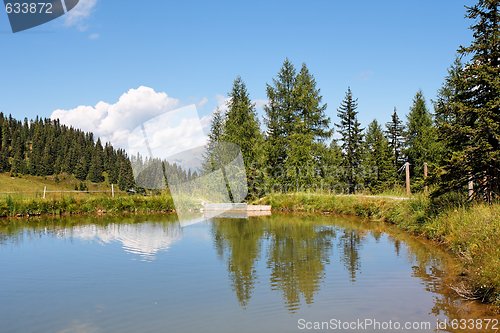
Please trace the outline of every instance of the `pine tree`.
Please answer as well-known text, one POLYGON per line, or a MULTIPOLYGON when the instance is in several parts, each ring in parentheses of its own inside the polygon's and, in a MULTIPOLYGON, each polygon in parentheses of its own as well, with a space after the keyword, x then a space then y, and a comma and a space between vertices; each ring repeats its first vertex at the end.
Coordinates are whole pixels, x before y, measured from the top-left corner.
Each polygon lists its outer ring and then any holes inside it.
POLYGON ((414 183, 417 188, 422 187, 423 183, 423 177, 424 163, 428 163, 431 167, 437 160, 441 151, 439 143, 437 141, 437 133, 433 121, 432 114, 428 111, 422 91, 418 91, 415 96, 407 118, 406 145, 406 154, 411 167, 411 173, 414 183))
POLYGON ((357 100, 353 99, 352 93, 350 88, 348 88, 346 95, 338 110, 338 116, 340 119, 340 123, 335 125, 338 129, 338 131, 341 136, 343 159, 342 165, 343 165, 345 173, 345 180, 347 184, 348 193, 355 193, 356 189, 361 181, 361 174, 360 170, 362 154, 362 147, 363 131, 357 118, 357 100))
POLYGON ((463 66, 457 60, 451 69, 444 85, 440 91, 436 106, 439 135, 450 153, 444 158, 439 190, 436 194, 444 193, 451 190, 456 191, 464 191, 469 179, 474 182, 474 193, 475 197, 491 203, 500 196, 500 57, 499 0, 479 0, 476 5, 467 8, 467 17, 475 21, 471 28, 474 38, 470 46, 459 48, 459 54, 470 58, 469 62, 463 66))
POLYGON ((119 170, 118 183, 119 189, 123 191, 129 190, 135 188, 135 183, 134 176, 131 163, 124 151, 119 150, 118 155, 119 170))
POLYGON ((342 192, 342 189, 345 187, 343 181, 343 175, 341 171, 342 159, 342 148, 338 145, 337 140, 332 140, 329 146, 325 148, 324 152, 320 154, 321 158, 321 179, 322 185, 322 189, 327 189, 334 192, 342 192))
POLYGON ((25 172, 24 161, 24 146, 19 128, 17 128, 13 131, 12 148, 12 155, 13 157, 11 165, 11 173, 15 175, 22 174, 25 172))
POLYGON ((290 143, 290 135, 293 131, 294 123, 294 112, 296 109, 293 93, 296 79, 296 70, 292 63, 286 58, 277 76, 273 81, 273 85, 267 85, 266 90, 269 103, 263 107, 266 115, 264 120, 267 128, 265 149, 266 153, 267 177, 269 185, 274 189, 286 190, 287 184, 287 178, 285 164, 288 155, 290 143))
POLYGON ((266 138, 266 155, 269 185, 273 186, 278 185, 282 191, 310 188, 318 182, 321 174, 321 155, 325 149, 324 140, 330 137, 329 120, 325 113, 326 105, 322 103, 322 97, 319 90, 316 86, 316 81, 304 63, 297 75, 293 64, 286 58, 272 86, 267 85, 267 94, 269 102, 265 107, 266 116, 265 121, 267 127, 266 138))
POLYGON ((88 177, 90 181, 96 183, 104 181, 104 175, 103 177, 104 167, 104 154, 102 145, 100 139, 98 139, 95 146, 92 157, 89 170, 88 177))
POLYGON ((119 172, 119 166, 118 164, 116 152, 111 145, 112 144, 107 143, 105 149, 104 167, 108 174, 108 182, 111 184, 117 184, 118 180, 119 172))
POLYGON ((393 173, 391 157, 391 148, 389 147, 389 143, 383 132, 381 127, 377 121, 373 120, 368 126, 365 136, 365 143, 363 163, 365 174, 365 186, 375 193, 383 191, 388 185, 392 177, 393 173))
POLYGON ((87 164, 85 156, 81 156, 75 166, 75 169, 74 174, 76 178, 82 181, 86 180, 88 173, 87 164))
POLYGON ((37 120, 34 122, 32 122, 32 127, 34 127, 33 131, 32 148, 30 152, 29 159, 29 173, 32 175, 41 175, 42 171, 41 164, 42 166, 43 148, 45 143, 43 139, 42 130, 42 126, 41 121, 37 120))
POLYGON ((386 123, 386 129, 385 133, 389 142, 389 146, 391 151, 391 155, 392 167, 395 175, 399 168, 403 165, 405 161, 404 152, 403 152, 405 144, 404 139, 405 131, 404 126, 397 113, 396 107, 391 116, 391 121, 386 123))
POLYGON ((10 140, 10 135, 9 126, 7 121, 6 118, 3 122, 1 129, 2 135, 1 145, 1 149, 4 151, 8 151, 10 140))
POLYGON ((222 133, 220 133, 222 141, 237 145, 241 150, 246 171, 248 190, 249 197, 256 197, 260 186, 261 178, 259 170, 262 165, 262 149, 263 139, 254 104, 250 98, 245 85, 241 78, 237 77, 233 83, 233 87, 229 95, 229 100, 227 104, 227 111, 222 133))
POLYGON ((301 69, 296 78, 293 92, 293 96, 295 108, 293 128, 294 132, 312 136, 315 141, 320 141, 331 137, 332 131, 329 127, 330 120, 325 113, 328 104, 322 104, 322 98, 320 89, 316 87, 316 83, 315 79, 308 69, 306 64, 302 64, 301 69))
POLYGON ((322 97, 320 93, 320 89, 316 88, 316 81, 304 63, 299 73, 297 74, 292 92, 294 109, 293 116, 293 126, 289 135, 290 142, 285 167, 287 175, 291 177, 291 181, 295 184, 296 190, 310 188, 320 181, 319 177, 321 173, 320 166, 321 155, 324 151, 325 146, 323 141, 331 136, 332 132, 329 128, 330 119, 326 116, 325 112, 327 105, 322 103, 322 97))
POLYGON ((212 117, 210 130, 208 136, 208 140, 204 157, 202 168, 204 173, 210 173, 220 168, 220 163, 216 154, 216 150, 219 146, 220 142, 222 142, 222 138, 225 124, 225 113, 218 107, 214 112, 212 117))

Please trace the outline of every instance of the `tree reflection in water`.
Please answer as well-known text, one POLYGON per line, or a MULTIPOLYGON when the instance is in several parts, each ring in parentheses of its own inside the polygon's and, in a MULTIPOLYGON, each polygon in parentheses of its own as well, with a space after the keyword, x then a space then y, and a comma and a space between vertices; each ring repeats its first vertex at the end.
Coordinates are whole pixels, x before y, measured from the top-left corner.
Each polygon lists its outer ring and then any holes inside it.
POLYGON ((348 229, 344 229, 343 233, 339 239, 339 247, 341 250, 342 255, 341 259, 349 273, 351 281, 354 282, 356 281, 356 275, 360 268, 360 257, 359 252, 364 235, 358 230, 348 229))
POLYGON ((270 283, 273 290, 281 290, 287 307, 292 312, 298 310, 300 303, 300 298, 302 295, 307 304, 313 303, 314 294, 319 290, 320 281, 324 276, 325 265, 330 263, 331 249, 336 232, 330 227, 321 226, 311 221, 297 223, 280 220, 270 224, 269 230, 270 240, 268 252, 267 266, 271 269, 270 283))
POLYGON ((263 224, 259 222, 249 223, 249 221, 244 219, 215 219, 212 225, 212 231, 214 238, 215 246, 218 254, 222 259, 227 251, 228 259, 228 269, 232 282, 233 288, 241 306, 245 307, 250 299, 256 278, 256 271, 254 265, 260 254, 261 240, 263 236, 265 229, 263 224))
POLYGON ((315 218, 308 219, 289 217, 285 219, 265 218, 244 220, 232 219, 215 219, 212 224, 216 250, 221 258, 227 253, 228 269, 234 290, 239 302, 243 306, 248 305, 256 279, 255 263, 259 258, 263 241, 266 240, 266 249, 267 266, 270 270, 270 282, 272 290, 280 290, 288 309, 293 312, 299 308, 301 295, 307 304, 312 304, 315 293, 319 290, 320 281, 324 276, 325 265, 329 263, 335 235, 334 227, 318 224, 315 218))
MULTIPOLYGON (((272 290, 280 292, 285 306, 289 312, 294 313, 300 309, 301 303, 312 304, 325 277, 326 266, 337 257, 343 265, 352 283, 356 282, 357 276, 362 268, 362 259, 361 251, 365 242, 372 239, 377 243, 384 241, 392 244, 395 255, 399 256, 403 253, 408 256, 407 260, 413 265, 413 276, 421 280, 425 289, 436 294, 435 306, 432 311, 435 316, 445 315, 458 318, 467 314, 457 312, 457 309, 464 309, 463 303, 448 286, 456 282, 457 272, 444 272, 444 268, 451 271, 457 266, 454 260, 438 247, 411 236, 398 229, 381 222, 363 222, 358 219, 327 217, 321 216, 279 215, 246 219, 212 219, 212 232, 216 250, 220 258, 227 261, 227 267, 232 286, 239 303, 243 308, 248 306, 257 281, 263 278, 263 267, 256 267, 257 263, 262 260, 269 273, 269 283, 272 290), (339 249, 334 257, 334 249, 339 249)), ((485 309, 480 306, 476 309, 475 303, 471 303, 465 309, 471 315, 485 309)))

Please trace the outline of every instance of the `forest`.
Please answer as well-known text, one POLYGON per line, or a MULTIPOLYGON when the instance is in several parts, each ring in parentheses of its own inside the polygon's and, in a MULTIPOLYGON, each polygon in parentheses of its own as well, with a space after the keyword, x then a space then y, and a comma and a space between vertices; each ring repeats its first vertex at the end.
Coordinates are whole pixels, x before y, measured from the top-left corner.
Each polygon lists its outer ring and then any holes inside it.
POLYGON ((57 175, 63 173, 74 175, 80 182, 78 190, 86 190, 86 181, 97 183, 107 181, 111 184, 117 184, 121 190, 127 190, 134 187, 134 178, 130 161, 124 149, 115 149, 109 142, 103 146, 99 138, 95 139, 93 133, 87 133, 75 128, 60 124, 59 120, 43 119, 27 120, 21 121, 0 113, 0 172, 10 172, 12 176, 19 176, 25 174, 40 176, 57 175))
POLYGON ((407 119, 402 119, 396 108, 387 111, 391 121, 383 125, 375 119, 363 128, 358 119, 358 105, 354 89, 348 87, 344 98, 337 107, 338 120, 334 125, 326 113, 327 108, 313 75, 304 63, 298 68, 286 58, 271 84, 266 85, 268 103, 264 106, 263 133, 254 104, 241 77, 236 78, 228 95, 227 106, 217 109, 212 120, 206 157, 206 163, 214 158, 210 147, 221 141, 237 144, 241 149, 246 168, 249 198, 258 198, 272 192, 326 191, 336 193, 365 193, 398 192, 404 183, 403 166, 407 161, 410 165, 412 193, 429 188, 433 197, 447 197, 451 200, 461 202, 476 200, 491 203, 498 199, 500 192, 500 52, 498 18, 498 2, 481 1, 467 10, 467 17, 475 22, 471 27, 475 38, 469 46, 459 48, 456 60, 452 64, 435 100, 427 102, 422 91, 416 91, 407 119), (428 167, 428 177, 424 180, 424 164, 428 167))

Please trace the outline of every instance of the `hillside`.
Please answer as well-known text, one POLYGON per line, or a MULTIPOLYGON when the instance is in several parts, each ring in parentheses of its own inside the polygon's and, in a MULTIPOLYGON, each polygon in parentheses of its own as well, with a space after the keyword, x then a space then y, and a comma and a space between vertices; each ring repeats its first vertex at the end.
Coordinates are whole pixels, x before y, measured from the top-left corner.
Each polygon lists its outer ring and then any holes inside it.
MULTIPOLYGON (((44 119, 27 120, 21 121, 9 116, 0 113, 0 173, 9 173, 13 176, 26 175, 47 177, 62 174, 71 175, 81 182, 103 183, 108 177, 110 183, 118 184, 120 189, 127 190, 135 186, 132 168, 126 152, 122 149, 116 149, 109 143, 102 144, 99 138, 94 139, 94 134, 63 125, 58 120, 44 119)), ((22 181, 14 182, 15 178, 8 182, 12 187, 16 183, 21 183, 20 187, 23 188, 22 181)))
MULTIPOLYGON (((83 195, 74 191, 78 188, 82 182, 72 175, 65 174, 46 176, 19 175, 14 177, 10 173, 0 173, 0 199, 7 196, 15 197, 20 196, 28 198, 33 197, 40 197, 43 195, 44 187, 46 187, 47 191, 46 195, 48 198, 72 195, 83 195)), ((111 194, 111 186, 106 182, 97 183, 85 182, 86 188, 91 194, 95 191, 105 191, 111 194)), ((118 188, 115 186, 115 192, 118 193, 118 188)), ((106 194, 104 192, 100 194, 106 194)))

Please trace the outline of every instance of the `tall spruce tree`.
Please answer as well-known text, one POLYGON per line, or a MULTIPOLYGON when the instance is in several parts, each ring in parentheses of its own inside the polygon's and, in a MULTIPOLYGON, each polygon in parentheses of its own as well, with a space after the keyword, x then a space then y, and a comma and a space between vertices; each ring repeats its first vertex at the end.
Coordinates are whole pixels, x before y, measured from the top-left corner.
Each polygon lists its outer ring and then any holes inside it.
POLYGON ((246 175, 248 188, 248 197, 255 197, 259 195, 259 189, 263 178, 261 174, 263 137, 261 131, 254 104, 249 97, 246 86, 240 76, 234 80, 232 88, 229 94, 226 117, 221 135, 223 141, 228 143, 237 145, 241 150, 246 171, 246 175))
POLYGON ((74 174, 77 179, 81 181, 87 180, 86 179, 88 175, 87 162, 87 161, 85 157, 86 156, 81 156, 75 166, 75 169, 74 174))
POLYGON ((323 190, 333 191, 334 193, 341 192, 345 186, 342 172, 341 168, 343 156, 342 155, 342 149, 337 142, 337 140, 332 140, 329 146, 325 147, 325 151, 321 155, 321 180, 320 180, 323 190))
POLYGON ((331 136, 332 132, 329 127, 330 119, 326 116, 325 112, 327 105, 322 103, 322 97, 319 88, 316 87, 316 81, 304 63, 296 77, 294 86, 292 92, 294 109, 293 114, 293 126, 289 135, 289 143, 285 166, 286 174, 290 177, 290 181, 295 184, 295 190, 302 190, 309 189, 314 186, 320 181, 321 171, 321 157, 326 147, 323 141, 331 136))
POLYGON ((322 97, 320 91, 316 86, 316 81, 304 63, 300 71, 296 74, 295 66, 286 58, 277 76, 273 81, 273 85, 267 85, 267 93, 269 102, 265 107, 266 116, 265 121, 267 127, 266 138, 266 145, 268 173, 268 178, 270 186, 277 185, 281 191, 308 189, 318 183, 321 175, 321 157, 326 148, 324 140, 330 137, 331 133, 329 126, 330 119, 325 115, 326 105, 322 103, 322 97))
POLYGON ((391 149, 388 141, 383 132, 381 127, 377 121, 373 120, 368 126, 366 131, 364 145, 365 143, 363 163, 365 177, 364 178, 365 185, 371 192, 376 193, 380 192, 387 188, 391 179, 393 178, 393 167, 391 155, 391 149))
POLYGON ((500 20, 498 0, 479 0, 476 5, 467 8, 467 13, 466 17, 474 21, 471 27, 474 39, 470 45, 459 49, 460 56, 466 56, 470 58, 469 62, 462 66, 457 60, 449 72, 443 87, 440 91, 436 106, 439 135, 449 152, 444 159, 441 173, 439 190, 436 194, 444 193, 451 190, 456 191, 464 191, 469 180, 474 181, 474 197, 491 203, 499 198, 500 194, 500 35, 499 24, 500 20))
POLYGON ((352 93, 349 87, 345 97, 337 111, 340 123, 335 125, 338 129, 338 131, 341 136, 340 141, 342 142, 341 146, 343 155, 343 159, 342 163, 344 170, 344 175, 347 186, 348 193, 355 193, 356 189, 362 180, 361 170, 360 170, 362 155, 362 149, 363 131, 357 118, 357 99, 353 99, 352 93))
POLYGON ((423 184, 423 180, 424 162, 432 167, 439 157, 441 151, 439 143, 437 141, 437 132, 433 122, 432 116, 427 107, 422 91, 418 91, 415 96, 407 118, 406 133, 406 153, 410 167, 412 178, 417 189, 421 188, 423 184))
POLYGON ((212 117, 210 129, 208 136, 208 140, 204 157, 202 168, 203 173, 209 173, 214 171, 220 167, 220 163, 219 159, 217 155, 217 151, 222 141, 222 137, 224 132, 225 120, 225 112, 221 108, 217 108, 214 112, 212 117))
POLYGON ((294 123, 294 112, 296 109, 293 93, 296 79, 296 71, 294 65, 286 58, 283 64, 275 79, 273 79, 273 85, 267 85, 266 90, 269 103, 264 106, 265 116, 265 124, 267 128, 265 149, 266 153, 267 176, 268 182, 273 190, 286 191, 290 184, 286 184, 288 179, 286 172, 285 163, 288 155, 290 144, 290 136, 293 131, 294 123))
POLYGON ((387 138, 389 142, 389 146, 391 151, 391 159, 393 171, 395 176, 398 169, 402 166, 405 161, 404 151, 405 143, 404 141, 405 129, 402 121, 399 117, 397 113, 396 106, 391 116, 391 121, 386 123, 386 129, 385 133, 387 138))
POLYGON ((88 177, 91 182, 98 183, 104 181, 104 175, 103 177, 104 167, 104 153, 102 145, 100 139, 98 139, 95 146, 93 150, 92 157, 89 169, 88 177))
POLYGON ((297 75, 293 92, 294 103, 295 107, 293 128, 294 132, 298 133, 311 135, 315 141, 320 141, 329 138, 333 131, 329 128, 330 120, 325 113, 328 104, 322 104, 322 97, 320 89, 316 87, 316 80, 307 67, 306 64, 302 64, 301 70, 297 75))
POLYGON ((119 166, 118 185, 119 189, 123 191, 127 191, 135 188, 135 183, 134 176, 130 159, 129 159, 124 151, 120 149, 117 154, 117 162, 119 166))

